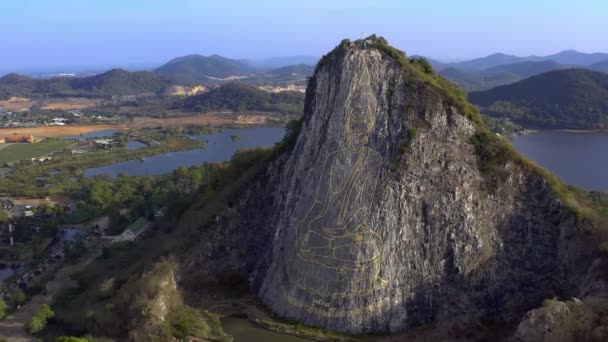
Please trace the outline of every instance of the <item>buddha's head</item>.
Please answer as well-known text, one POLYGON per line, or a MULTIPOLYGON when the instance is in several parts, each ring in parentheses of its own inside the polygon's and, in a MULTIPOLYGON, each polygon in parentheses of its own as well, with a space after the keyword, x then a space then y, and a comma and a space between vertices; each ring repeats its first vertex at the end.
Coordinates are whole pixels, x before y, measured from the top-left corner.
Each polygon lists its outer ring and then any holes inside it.
POLYGON ((375 123, 376 99, 374 95, 368 92, 362 92, 354 95, 347 101, 346 106, 345 139, 348 146, 360 146, 366 144, 375 127, 375 123))

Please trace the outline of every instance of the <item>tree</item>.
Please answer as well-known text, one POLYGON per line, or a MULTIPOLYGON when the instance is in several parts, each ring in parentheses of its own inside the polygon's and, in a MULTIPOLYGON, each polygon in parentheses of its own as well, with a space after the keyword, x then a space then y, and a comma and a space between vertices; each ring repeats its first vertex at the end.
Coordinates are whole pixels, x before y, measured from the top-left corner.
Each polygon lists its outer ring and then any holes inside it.
POLYGON ((110 184, 102 180, 95 180, 90 189, 89 194, 90 201, 94 204, 99 207, 105 207, 109 205, 113 198, 113 193, 110 184))
POLYGON ((49 318, 53 318, 55 314, 50 307, 45 303, 39 310, 25 325, 26 330, 31 334, 35 335, 42 331, 46 326, 49 318))
POLYGON ((8 222, 9 218, 9 214, 8 211, 4 210, 0 210, 0 223, 4 223, 8 222))
POLYGON ((26 323, 25 327, 28 332, 33 335, 35 335, 42 331, 45 327, 46 323, 37 316, 33 316, 31 320, 26 323))

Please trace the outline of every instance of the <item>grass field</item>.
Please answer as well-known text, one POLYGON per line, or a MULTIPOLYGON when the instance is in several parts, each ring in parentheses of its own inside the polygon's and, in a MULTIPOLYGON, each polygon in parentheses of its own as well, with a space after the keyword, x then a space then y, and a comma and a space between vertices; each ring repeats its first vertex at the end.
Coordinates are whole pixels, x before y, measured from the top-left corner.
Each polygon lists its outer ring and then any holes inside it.
POLYGON ((11 144, 0 150, 0 165, 10 162, 21 160, 27 160, 32 158, 44 156, 51 153, 61 151, 75 143, 72 141, 45 141, 37 143, 17 143, 11 144))

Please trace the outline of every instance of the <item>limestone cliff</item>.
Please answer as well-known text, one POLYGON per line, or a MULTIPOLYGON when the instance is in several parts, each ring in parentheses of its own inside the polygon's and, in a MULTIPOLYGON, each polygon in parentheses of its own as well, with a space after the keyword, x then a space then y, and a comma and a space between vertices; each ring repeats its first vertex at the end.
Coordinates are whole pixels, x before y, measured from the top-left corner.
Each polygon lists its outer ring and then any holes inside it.
POLYGON ((444 90, 430 70, 398 53, 378 37, 355 42, 345 41, 321 60, 308 86, 302 127, 293 148, 279 156, 237 200, 223 218, 216 237, 222 241, 221 248, 207 237, 185 268, 199 272, 185 285, 195 289, 203 278, 208 279, 212 269, 228 268, 247 274, 259 299, 278 316, 315 326, 351 333, 394 332, 438 321, 518 321, 526 311, 552 296, 577 294, 593 251, 580 248, 587 225, 567 207, 541 172, 511 157, 483 159, 497 139, 478 140, 482 125, 444 90))

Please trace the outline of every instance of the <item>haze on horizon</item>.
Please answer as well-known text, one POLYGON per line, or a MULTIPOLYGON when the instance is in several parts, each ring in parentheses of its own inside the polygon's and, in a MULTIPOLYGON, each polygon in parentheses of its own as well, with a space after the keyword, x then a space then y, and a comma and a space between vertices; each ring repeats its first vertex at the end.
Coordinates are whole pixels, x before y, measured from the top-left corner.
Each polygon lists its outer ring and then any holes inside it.
POLYGON ((190 54, 219 54, 226 57, 257 59, 286 56, 322 56, 344 38, 357 38, 374 33, 384 36, 394 45, 410 54, 424 55, 441 60, 458 60, 480 57, 499 52, 523 56, 552 54, 563 50, 574 49, 585 52, 607 52, 608 47, 604 32, 608 32, 608 2, 600 0, 582 0, 573 5, 573 1, 551 0, 495 2, 471 0, 457 1, 373 0, 359 1, 349 0, 290 2, 279 0, 240 0, 220 2, 189 0, 163 1, 159 0, 101 1, 55 0, 22 0, 0 2, 0 30, 2 37, 0 60, 0 73, 92 68, 124 67, 134 69, 153 68, 175 57, 190 54))

